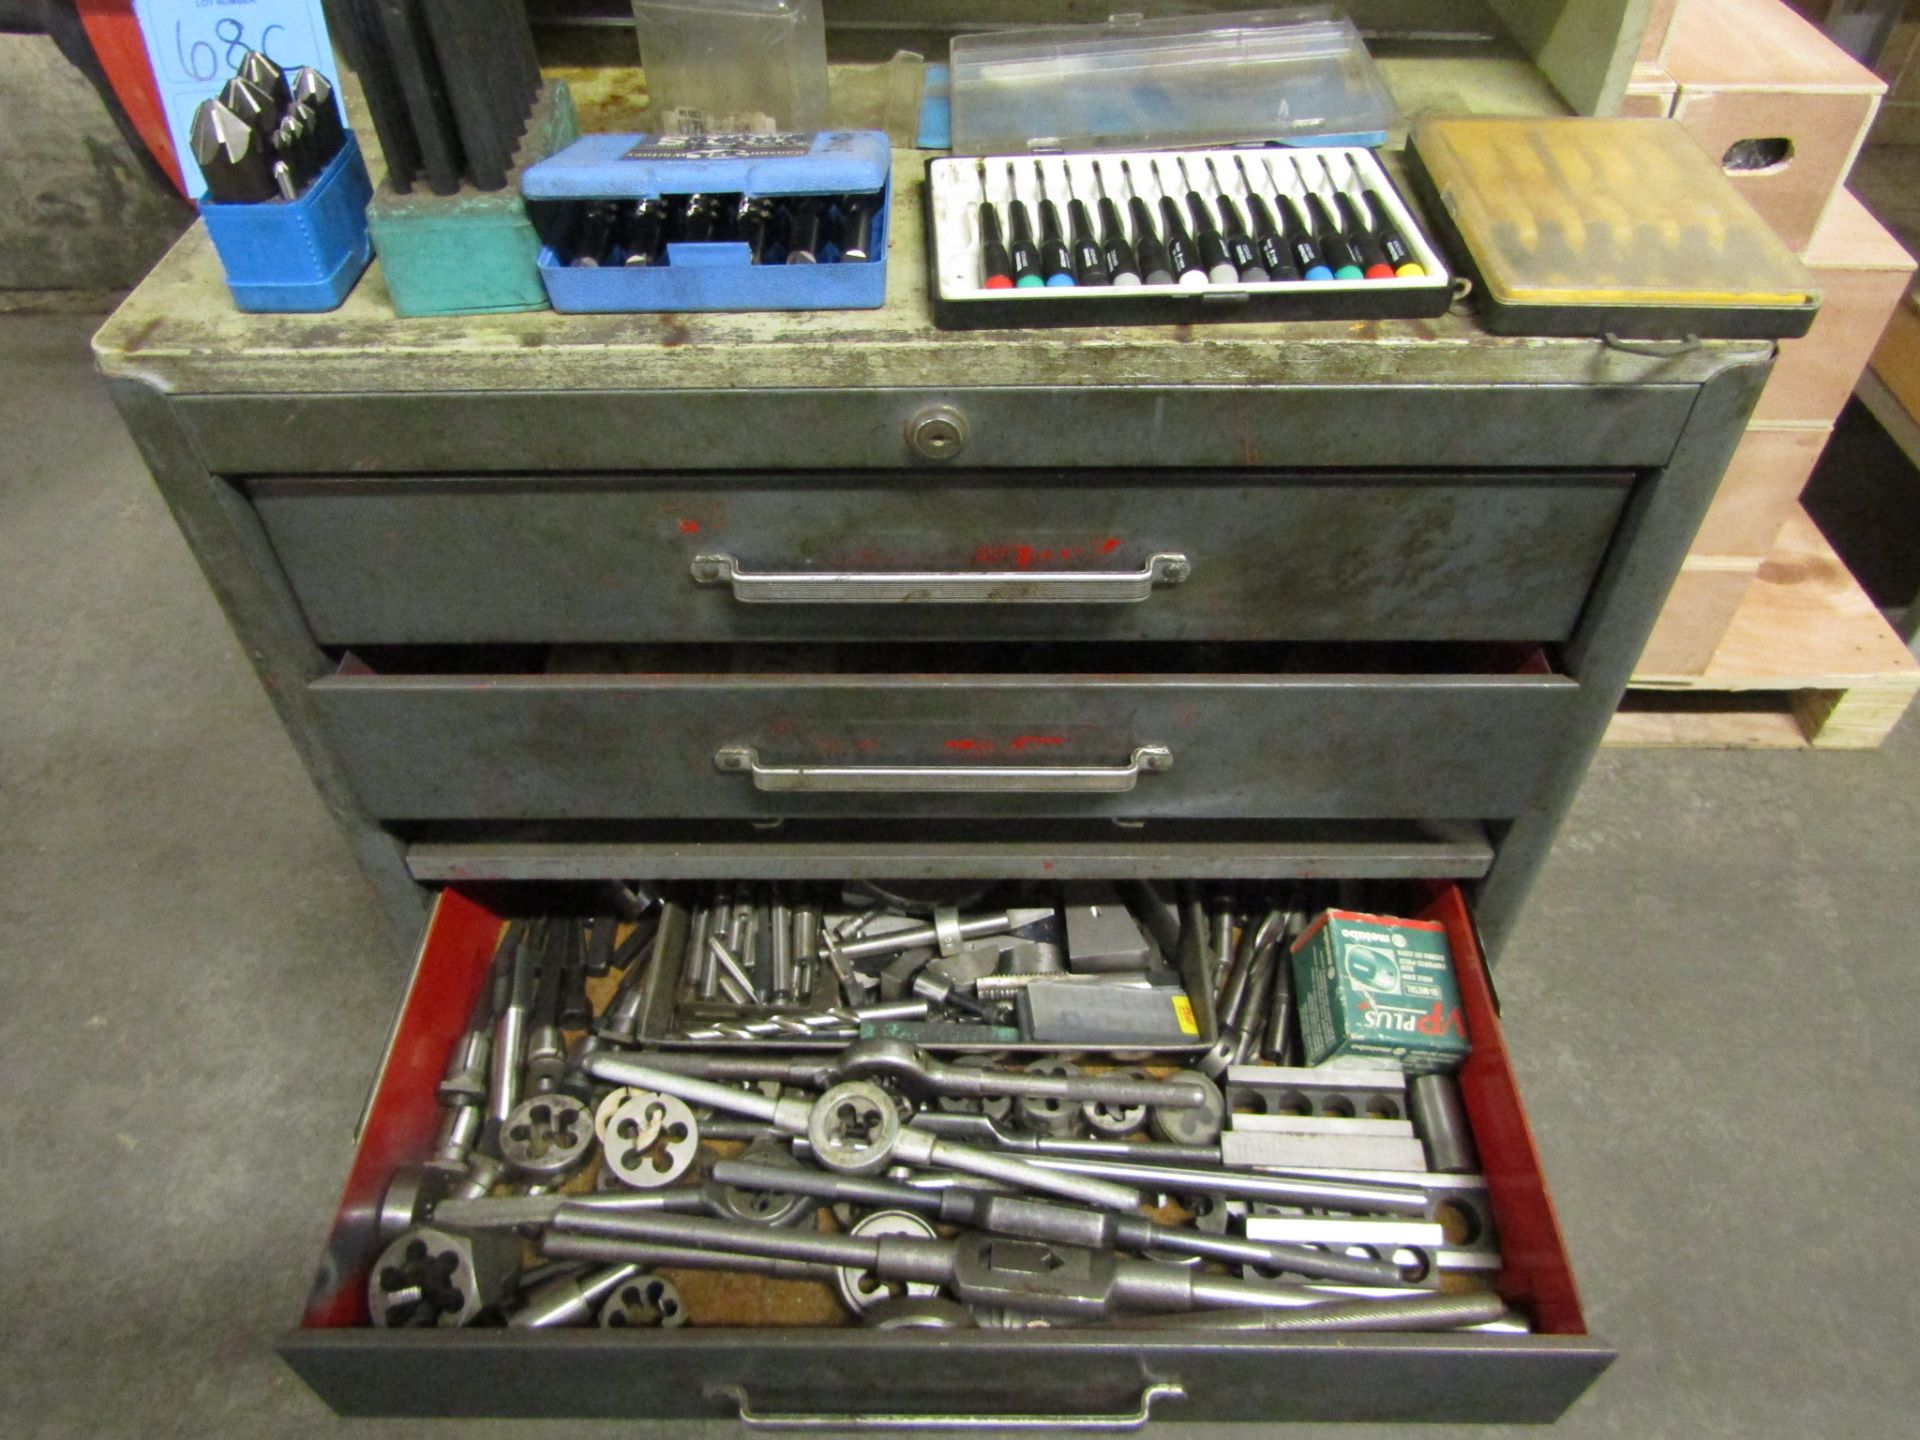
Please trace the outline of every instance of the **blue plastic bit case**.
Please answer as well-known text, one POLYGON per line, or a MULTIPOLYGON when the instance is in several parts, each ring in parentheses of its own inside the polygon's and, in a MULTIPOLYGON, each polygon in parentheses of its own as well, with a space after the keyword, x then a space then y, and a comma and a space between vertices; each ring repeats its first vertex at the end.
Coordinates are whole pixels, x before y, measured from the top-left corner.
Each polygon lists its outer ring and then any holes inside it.
POLYGON ((203 197, 200 212, 222 264, 235 305, 246 312, 317 312, 334 310, 342 303, 370 262, 372 251, 366 215, 373 189, 357 142, 349 132, 340 151, 299 198, 248 203, 219 203, 203 197))
POLYGON ((531 203, 659 198, 705 193, 773 197, 878 195, 881 203, 872 223, 872 260, 793 265, 752 263, 747 244, 733 240, 667 242, 665 264, 641 266, 573 266, 551 241, 543 245, 537 263, 554 310, 562 312, 760 311, 878 308, 885 300, 892 155, 888 136, 878 131, 828 131, 810 134, 684 137, 631 134, 591 134, 525 171, 521 193, 531 203))

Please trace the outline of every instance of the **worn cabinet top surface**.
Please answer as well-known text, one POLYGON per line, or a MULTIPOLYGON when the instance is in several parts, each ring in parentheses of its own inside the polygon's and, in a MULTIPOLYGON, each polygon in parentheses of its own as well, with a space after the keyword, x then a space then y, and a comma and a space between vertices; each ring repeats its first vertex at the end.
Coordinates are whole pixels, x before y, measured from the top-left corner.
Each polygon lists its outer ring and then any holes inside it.
POLYGON ((744 314, 604 315, 520 314, 402 319, 391 311, 377 261, 339 311, 315 315, 245 315, 233 308, 204 228, 195 225, 111 317, 94 341, 99 364, 108 375, 135 377, 180 394, 761 389, 900 386, 1697 383, 1728 364, 1750 362, 1768 353, 1764 342, 1715 342, 1678 357, 1642 356, 1589 340, 1499 338, 1487 335, 1466 315, 1423 320, 1256 323, 954 332, 934 328, 927 299, 920 199, 922 156, 897 154, 887 302, 879 310, 744 314))

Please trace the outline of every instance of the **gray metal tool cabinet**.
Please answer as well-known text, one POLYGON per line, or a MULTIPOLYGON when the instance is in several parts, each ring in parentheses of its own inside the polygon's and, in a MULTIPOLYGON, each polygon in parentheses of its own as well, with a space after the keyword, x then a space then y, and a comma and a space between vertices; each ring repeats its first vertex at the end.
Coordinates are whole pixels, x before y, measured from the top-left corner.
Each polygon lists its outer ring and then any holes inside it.
MULTIPOLYGON (((233 312, 203 233, 192 231, 100 332, 95 349, 134 437, 302 756, 409 944, 437 886, 464 904, 493 885, 604 877, 1096 876, 1421 878, 1463 885, 1490 953, 1503 947, 1772 360, 1767 343, 1712 343, 1663 357, 1587 341, 1494 339, 1460 316, 1441 321, 943 333, 927 319, 917 204, 898 207, 888 305, 875 313, 394 319, 375 272, 337 314, 275 317, 233 312)), ((295 1362, 342 1409, 728 1416, 750 1402, 699 1377, 751 1363, 804 1388, 812 1416, 1001 1408, 1009 1375, 1034 1413, 1128 1415, 1150 1384, 1185 1385, 1180 1417, 1550 1419, 1605 1365, 1605 1349, 1583 1335, 1299 1337, 1067 1339, 1068 1333, 671 1332, 677 1365, 635 1367, 596 1336, 344 1331, 295 1362)), ((895 183, 911 195, 919 162, 904 156, 895 183)), ((415 1022, 437 992, 416 979, 415 1022)))

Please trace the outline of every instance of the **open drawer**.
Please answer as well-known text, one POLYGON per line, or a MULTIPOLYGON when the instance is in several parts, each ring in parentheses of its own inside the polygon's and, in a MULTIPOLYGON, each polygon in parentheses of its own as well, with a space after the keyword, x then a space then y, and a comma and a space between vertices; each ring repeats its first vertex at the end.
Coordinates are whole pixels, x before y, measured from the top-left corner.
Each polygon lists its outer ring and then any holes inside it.
POLYGON ((1538 1422, 1553 1420, 1611 1363, 1612 1351, 1589 1334, 1500 1031, 1498 1013, 1464 897, 1452 882, 1438 882, 1371 894, 1443 924, 1453 951, 1473 1052, 1458 1077, 1503 1257, 1494 1285, 1531 1332, 1293 1334, 1088 1326, 1021 1329, 869 1330, 814 1315, 809 1323, 769 1324, 772 1288, 795 1283, 739 1277, 716 1307, 736 1323, 703 1325, 697 1304, 687 1329, 369 1329, 367 1290, 382 1198, 397 1168, 427 1158, 441 1115, 435 1087, 487 973, 504 914, 528 904, 524 887, 449 888, 439 899, 360 1131, 358 1147, 306 1315, 278 1348, 328 1405, 345 1414, 733 1420, 834 1433, 873 1428, 1136 1428, 1150 1418, 1204 1421, 1316 1420, 1538 1422))

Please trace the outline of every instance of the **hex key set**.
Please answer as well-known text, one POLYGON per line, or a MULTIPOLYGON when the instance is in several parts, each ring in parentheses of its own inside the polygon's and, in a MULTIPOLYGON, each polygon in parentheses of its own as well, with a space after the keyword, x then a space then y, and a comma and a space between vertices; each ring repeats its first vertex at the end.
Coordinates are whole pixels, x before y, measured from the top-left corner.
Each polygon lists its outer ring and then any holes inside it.
MULTIPOLYGON (((879 1328, 1161 1326, 1313 1332, 1528 1329, 1489 1284, 1501 1261, 1489 1199, 1449 1076, 1261 1063, 1268 1050, 1289 1053, 1287 1010, 1263 975, 1304 918, 1293 895, 1173 895, 1166 908, 1190 934, 1209 997, 1237 988, 1265 999, 1260 1041, 1224 1036, 1201 1057, 1086 1049, 1071 1061, 973 1053, 949 1059, 834 1016, 831 1049, 803 1052, 662 1050, 639 1041, 633 995, 690 930, 695 909, 732 921, 710 894, 618 887, 618 913, 517 918, 502 927, 473 1009, 443 1062, 438 1136, 426 1158, 385 1181, 364 1288, 366 1323, 384 1328, 463 1327, 646 1329, 751 1323, 850 1323, 879 1328), (1317 1162, 1234 1161, 1225 1142, 1250 1124, 1342 1142, 1370 1125, 1424 1148, 1431 1162, 1388 1171, 1324 1151, 1317 1162), (757 1298, 742 1316, 740 1277, 757 1298)), ((825 940, 803 957, 833 971, 825 940)))
POLYGON ((935 323, 947 328, 1005 326, 1438 316, 1449 308, 1453 285, 1446 264, 1371 149, 1348 146, 1305 149, 1259 148, 940 158, 927 162, 928 238, 935 323))

